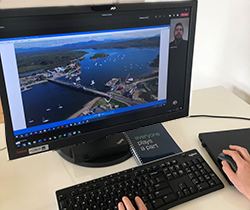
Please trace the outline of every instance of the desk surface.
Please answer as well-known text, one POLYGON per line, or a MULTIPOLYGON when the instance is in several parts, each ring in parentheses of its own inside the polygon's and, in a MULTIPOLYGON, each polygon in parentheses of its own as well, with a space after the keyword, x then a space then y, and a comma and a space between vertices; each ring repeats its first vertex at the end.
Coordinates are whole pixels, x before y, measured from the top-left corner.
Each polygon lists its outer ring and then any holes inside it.
MULTIPOLYGON (((53 151, 34 156, 13 161, 8 161, 7 150, 0 151, 0 209, 13 210, 20 209, 45 210, 56 210, 57 206, 55 196, 55 191, 62 188, 93 179, 100 177, 136 166, 136 163, 133 158, 115 166, 99 168, 87 168, 74 165, 69 163, 60 157, 57 153, 53 151)), ((233 187, 228 184, 209 156, 201 145, 197 135, 202 132, 233 129, 250 127, 250 121, 223 119, 201 118, 189 118, 184 118, 163 123, 165 127, 179 145, 183 151, 189 150, 195 148, 199 151, 223 182, 225 186, 225 188, 216 192, 212 193, 173 208, 179 210, 210 209, 213 205, 216 209, 239 210, 249 209, 250 202, 233 187)), ((194 91, 192 97, 192 101, 190 115, 202 114, 234 116, 242 116, 250 118, 250 106, 227 90, 222 87, 216 87, 194 91)), ((5 144, 4 124, 0 124, 0 150, 5 144)))

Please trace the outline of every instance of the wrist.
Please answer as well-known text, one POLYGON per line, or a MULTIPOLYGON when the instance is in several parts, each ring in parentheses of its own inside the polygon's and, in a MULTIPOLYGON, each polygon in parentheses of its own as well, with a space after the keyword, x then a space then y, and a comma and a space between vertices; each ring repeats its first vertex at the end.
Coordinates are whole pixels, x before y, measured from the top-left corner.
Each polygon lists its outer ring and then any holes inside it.
POLYGON ((247 194, 245 195, 250 201, 250 190, 248 190, 247 194))

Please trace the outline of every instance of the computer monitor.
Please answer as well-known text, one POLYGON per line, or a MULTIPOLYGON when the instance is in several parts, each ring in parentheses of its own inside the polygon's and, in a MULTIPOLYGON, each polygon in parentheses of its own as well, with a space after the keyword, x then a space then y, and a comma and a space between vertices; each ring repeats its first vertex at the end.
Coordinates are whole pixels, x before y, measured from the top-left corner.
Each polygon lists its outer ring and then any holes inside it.
MULTIPOLYGON (((46 8, 1 9, 0 14, 0 52, 1 56, 0 73, 0 87, 5 121, 6 137, 9 159, 11 160, 53 150, 61 149, 59 153, 72 162, 79 164, 87 158, 78 154, 80 149, 93 151, 97 154, 101 154, 103 149, 102 145, 106 145, 107 136, 118 135, 122 132, 144 126, 187 116, 189 107, 190 88, 197 4, 196 0, 179 2, 144 3, 109 5, 53 7, 46 8)), ((114 159, 120 159, 116 155, 109 152, 108 156, 114 159)))

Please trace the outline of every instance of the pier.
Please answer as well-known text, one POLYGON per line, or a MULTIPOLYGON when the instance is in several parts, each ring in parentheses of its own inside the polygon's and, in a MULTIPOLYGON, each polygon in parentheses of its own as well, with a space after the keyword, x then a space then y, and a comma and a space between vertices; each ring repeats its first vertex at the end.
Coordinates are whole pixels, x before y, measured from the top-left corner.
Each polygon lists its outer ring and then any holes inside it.
POLYGON ((23 86, 21 89, 21 92, 25 92, 33 89, 32 88, 32 87, 23 86))

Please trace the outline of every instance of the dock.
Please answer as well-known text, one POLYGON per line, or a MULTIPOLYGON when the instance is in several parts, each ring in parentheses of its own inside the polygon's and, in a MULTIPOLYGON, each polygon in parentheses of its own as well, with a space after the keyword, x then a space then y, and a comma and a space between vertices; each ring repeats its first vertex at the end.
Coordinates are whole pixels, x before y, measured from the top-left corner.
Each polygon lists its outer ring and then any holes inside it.
POLYGON ((116 85, 116 83, 120 80, 117 78, 113 78, 105 84, 105 86, 110 87, 112 87, 116 85))

